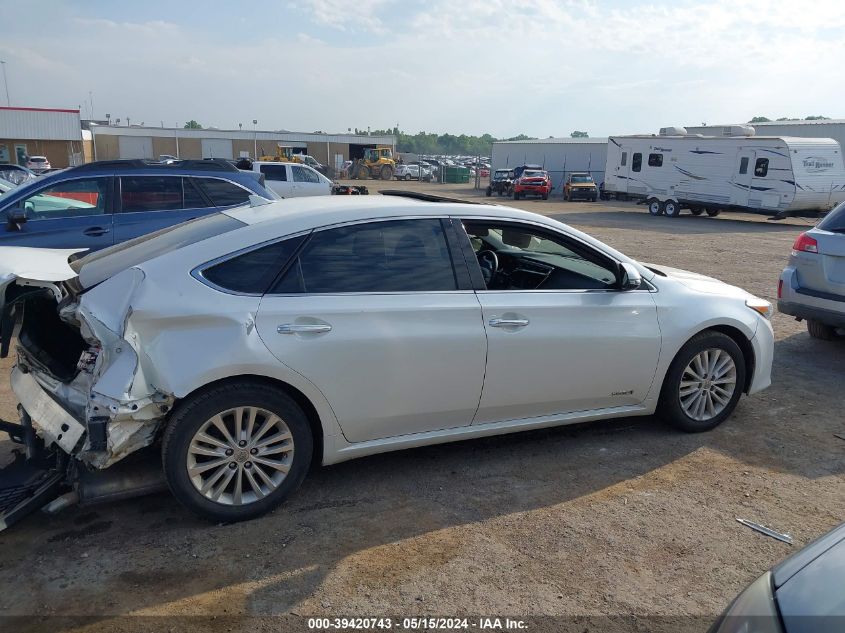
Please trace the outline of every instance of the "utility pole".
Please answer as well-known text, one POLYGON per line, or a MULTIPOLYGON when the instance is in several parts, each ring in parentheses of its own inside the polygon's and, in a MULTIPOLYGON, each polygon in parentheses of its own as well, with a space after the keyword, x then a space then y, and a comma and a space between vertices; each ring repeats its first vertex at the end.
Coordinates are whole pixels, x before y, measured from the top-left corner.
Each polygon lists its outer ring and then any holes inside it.
POLYGON ((3 76, 6 98, 7 102, 7 106, 10 107, 10 101, 8 85, 6 71, 6 61, 0 61, 0 65, 2 65, 3 76))
POLYGON ((257 123, 257 119, 253 119, 254 133, 254 160, 258 160, 257 147, 257 127, 256 129, 257 123))

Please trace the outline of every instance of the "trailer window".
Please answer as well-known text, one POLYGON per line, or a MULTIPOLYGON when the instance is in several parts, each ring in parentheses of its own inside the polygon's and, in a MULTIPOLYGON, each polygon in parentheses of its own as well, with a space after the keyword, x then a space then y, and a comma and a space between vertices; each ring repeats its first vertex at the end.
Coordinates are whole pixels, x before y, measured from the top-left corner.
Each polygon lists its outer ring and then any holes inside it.
POLYGON ((632 163, 631 167, 632 171, 637 172, 641 172, 642 154, 640 153, 634 153, 632 157, 632 163))
POLYGON ((620 165, 624 167, 625 165, 626 167, 627 159, 627 152, 622 152, 621 157, 621 161, 620 165))
POLYGON ((755 164, 754 177, 765 177, 768 171, 769 159, 767 158, 758 158, 755 164))
POLYGON ((741 160, 739 170, 739 174, 746 174, 748 169, 749 158, 747 157, 742 157, 741 160))
POLYGON ((650 153, 648 159, 648 165, 651 167, 661 167, 663 163, 663 154, 655 153, 650 153))

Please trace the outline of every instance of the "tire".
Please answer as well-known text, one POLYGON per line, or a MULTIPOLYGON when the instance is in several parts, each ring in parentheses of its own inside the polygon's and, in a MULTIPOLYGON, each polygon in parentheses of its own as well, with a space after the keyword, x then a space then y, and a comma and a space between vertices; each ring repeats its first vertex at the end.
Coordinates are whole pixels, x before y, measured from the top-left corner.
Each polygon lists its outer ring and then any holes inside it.
POLYGON ((409 173, 410 174, 406 174, 404 178, 406 181, 410 181, 412 178, 411 174, 409 173))
POLYGON ((596 202, 597 201, 597 197, 596 196, 592 196, 594 197, 591 197, 590 201, 592 202, 596 202))
POLYGON ((707 208, 706 213, 709 217, 715 217, 719 215, 721 211, 718 209, 708 209, 707 208))
POLYGON ((513 193, 513 199, 515 200, 519 200, 520 198, 520 193, 519 193, 515 191, 513 193))
POLYGON ((668 200, 663 204, 664 214, 669 217, 675 218, 679 216, 681 212, 681 208, 678 202, 672 200, 668 200))
MULTIPOLYGON (((181 404, 174 412, 164 433, 162 445, 162 459, 166 481, 177 500, 194 513, 216 522, 232 522, 251 519, 275 509, 300 486, 310 466, 313 450, 313 438, 307 418, 300 407, 283 392, 268 385, 249 382, 235 382, 213 388, 181 404), (287 460, 287 472, 257 462, 261 457, 260 448, 233 444, 211 420, 219 415, 231 438, 236 432, 234 410, 238 407, 257 409, 252 442, 263 442, 286 429, 290 436, 264 446, 266 460, 273 460, 280 464, 287 460), (232 459, 218 468, 209 468, 193 477, 189 473, 189 463, 200 466, 214 460, 209 451, 232 459), (275 422, 268 430, 272 435, 261 434, 265 424, 274 420, 267 415, 273 414, 281 425, 275 422), (241 498, 242 503, 238 506, 235 490, 239 481, 246 496, 241 498), (221 481, 229 477, 222 490, 217 491, 219 484, 214 481, 216 475, 221 481), (194 441, 202 428, 208 440, 194 441), (196 486, 208 484, 212 485, 206 494, 196 486), (207 496, 216 493, 220 496, 217 501, 207 496), (289 445, 293 450, 289 452, 282 450, 289 445), (265 496, 259 497, 255 486, 265 496)), ((246 423, 240 429, 246 432, 246 423)))
POLYGON ((689 209, 694 216, 699 216, 703 214, 705 210, 699 207, 689 209))
POLYGON ((815 320, 807 320, 806 323, 808 332, 811 337, 823 340, 831 340, 835 338, 836 334, 835 328, 815 320))
POLYGON ((735 341, 723 333, 710 330, 696 335, 682 347, 671 364, 664 379, 657 413, 674 427, 686 432, 700 432, 713 429, 730 416, 744 390, 746 373, 745 361, 741 350, 735 341), (709 370, 701 371, 696 359, 714 363, 709 370), (697 376, 689 371, 699 371, 697 376), (715 352, 719 355, 712 361, 715 352), (727 394, 732 383, 732 391, 727 394))
POLYGON ((387 181, 392 180, 393 175, 394 171, 389 165, 383 165, 380 170, 380 177, 383 181, 387 181))
POLYGON ((368 180, 370 177, 370 171, 367 166, 362 164, 358 166, 356 175, 356 179, 363 180, 368 180))
POLYGON ((648 210, 651 215, 656 216, 664 214, 664 205, 658 199, 654 198, 650 198, 647 202, 648 206, 648 210))
POLYGON ((491 197, 492 195, 492 188, 490 187, 489 186, 486 190, 486 195, 487 197, 491 197))
POLYGON ((543 201, 544 200, 548 200, 549 195, 548 193, 544 193, 542 196, 543 201))

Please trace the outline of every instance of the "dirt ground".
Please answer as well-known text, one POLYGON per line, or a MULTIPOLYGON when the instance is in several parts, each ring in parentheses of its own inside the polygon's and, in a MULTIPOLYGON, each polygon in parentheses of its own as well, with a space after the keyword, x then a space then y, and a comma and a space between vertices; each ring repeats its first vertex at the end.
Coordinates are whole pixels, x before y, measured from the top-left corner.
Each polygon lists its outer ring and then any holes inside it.
MULTIPOLYGON (((369 616, 388 615, 593 616, 634 614, 640 618, 702 616, 696 625, 701 631, 751 579, 845 519, 845 442, 833 434, 845 432, 845 343, 810 340, 804 325, 778 313, 773 319, 776 341, 772 388, 742 400, 733 418, 709 434, 681 435, 652 418, 626 419, 470 441, 388 454, 314 470, 292 500, 269 516, 239 525, 210 525, 189 515, 167 494, 66 511, 49 517, 38 512, 0 536, 0 616, 31 616, 16 623, 20 629, 129 629, 141 622, 166 622, 118 616, 214 616, 181 621, 205 630, 223 622, 230 631, 246 626, 279 630, 279 619, 243 620, 230 616, 369 616), (793 547, 739 525, 739 516, 793 535, 793 547), (95 616, 95 620, 62 625, 48 616, 95 616)), ((554 200, 517 202, 514 206, 549 215, 591 234, 641 261, 670 265, 712 275, 774 301, 778 278, 795 237, 810 221, 771 222, 756 216, 654 218, 641 206, 624 203, 570 203, 554 200)), ((392 186, 474 198, 480 194, 468 186, 404 184, 392 186)), ((5 380, 0 389, 0 417, 14 417, 14 403, 5 380)), ((8 358, 0 366, 4 376, 11 366, 8 358)), ((654 628, 641 621, 634 630, 654 628)))

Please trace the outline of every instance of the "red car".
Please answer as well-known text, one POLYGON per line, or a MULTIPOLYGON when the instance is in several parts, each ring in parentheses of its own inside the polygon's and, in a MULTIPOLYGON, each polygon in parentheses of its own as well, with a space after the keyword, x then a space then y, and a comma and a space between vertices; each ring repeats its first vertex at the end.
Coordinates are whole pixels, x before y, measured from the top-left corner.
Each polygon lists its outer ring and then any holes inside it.
POLYGON ((533 195, 539 196, 544 200, 548 199, 550 193, 552 188, 552 182, 547 172, 539 170, 525 170, 513 186, 513 199, 517 200, 524 196, 533 195))

